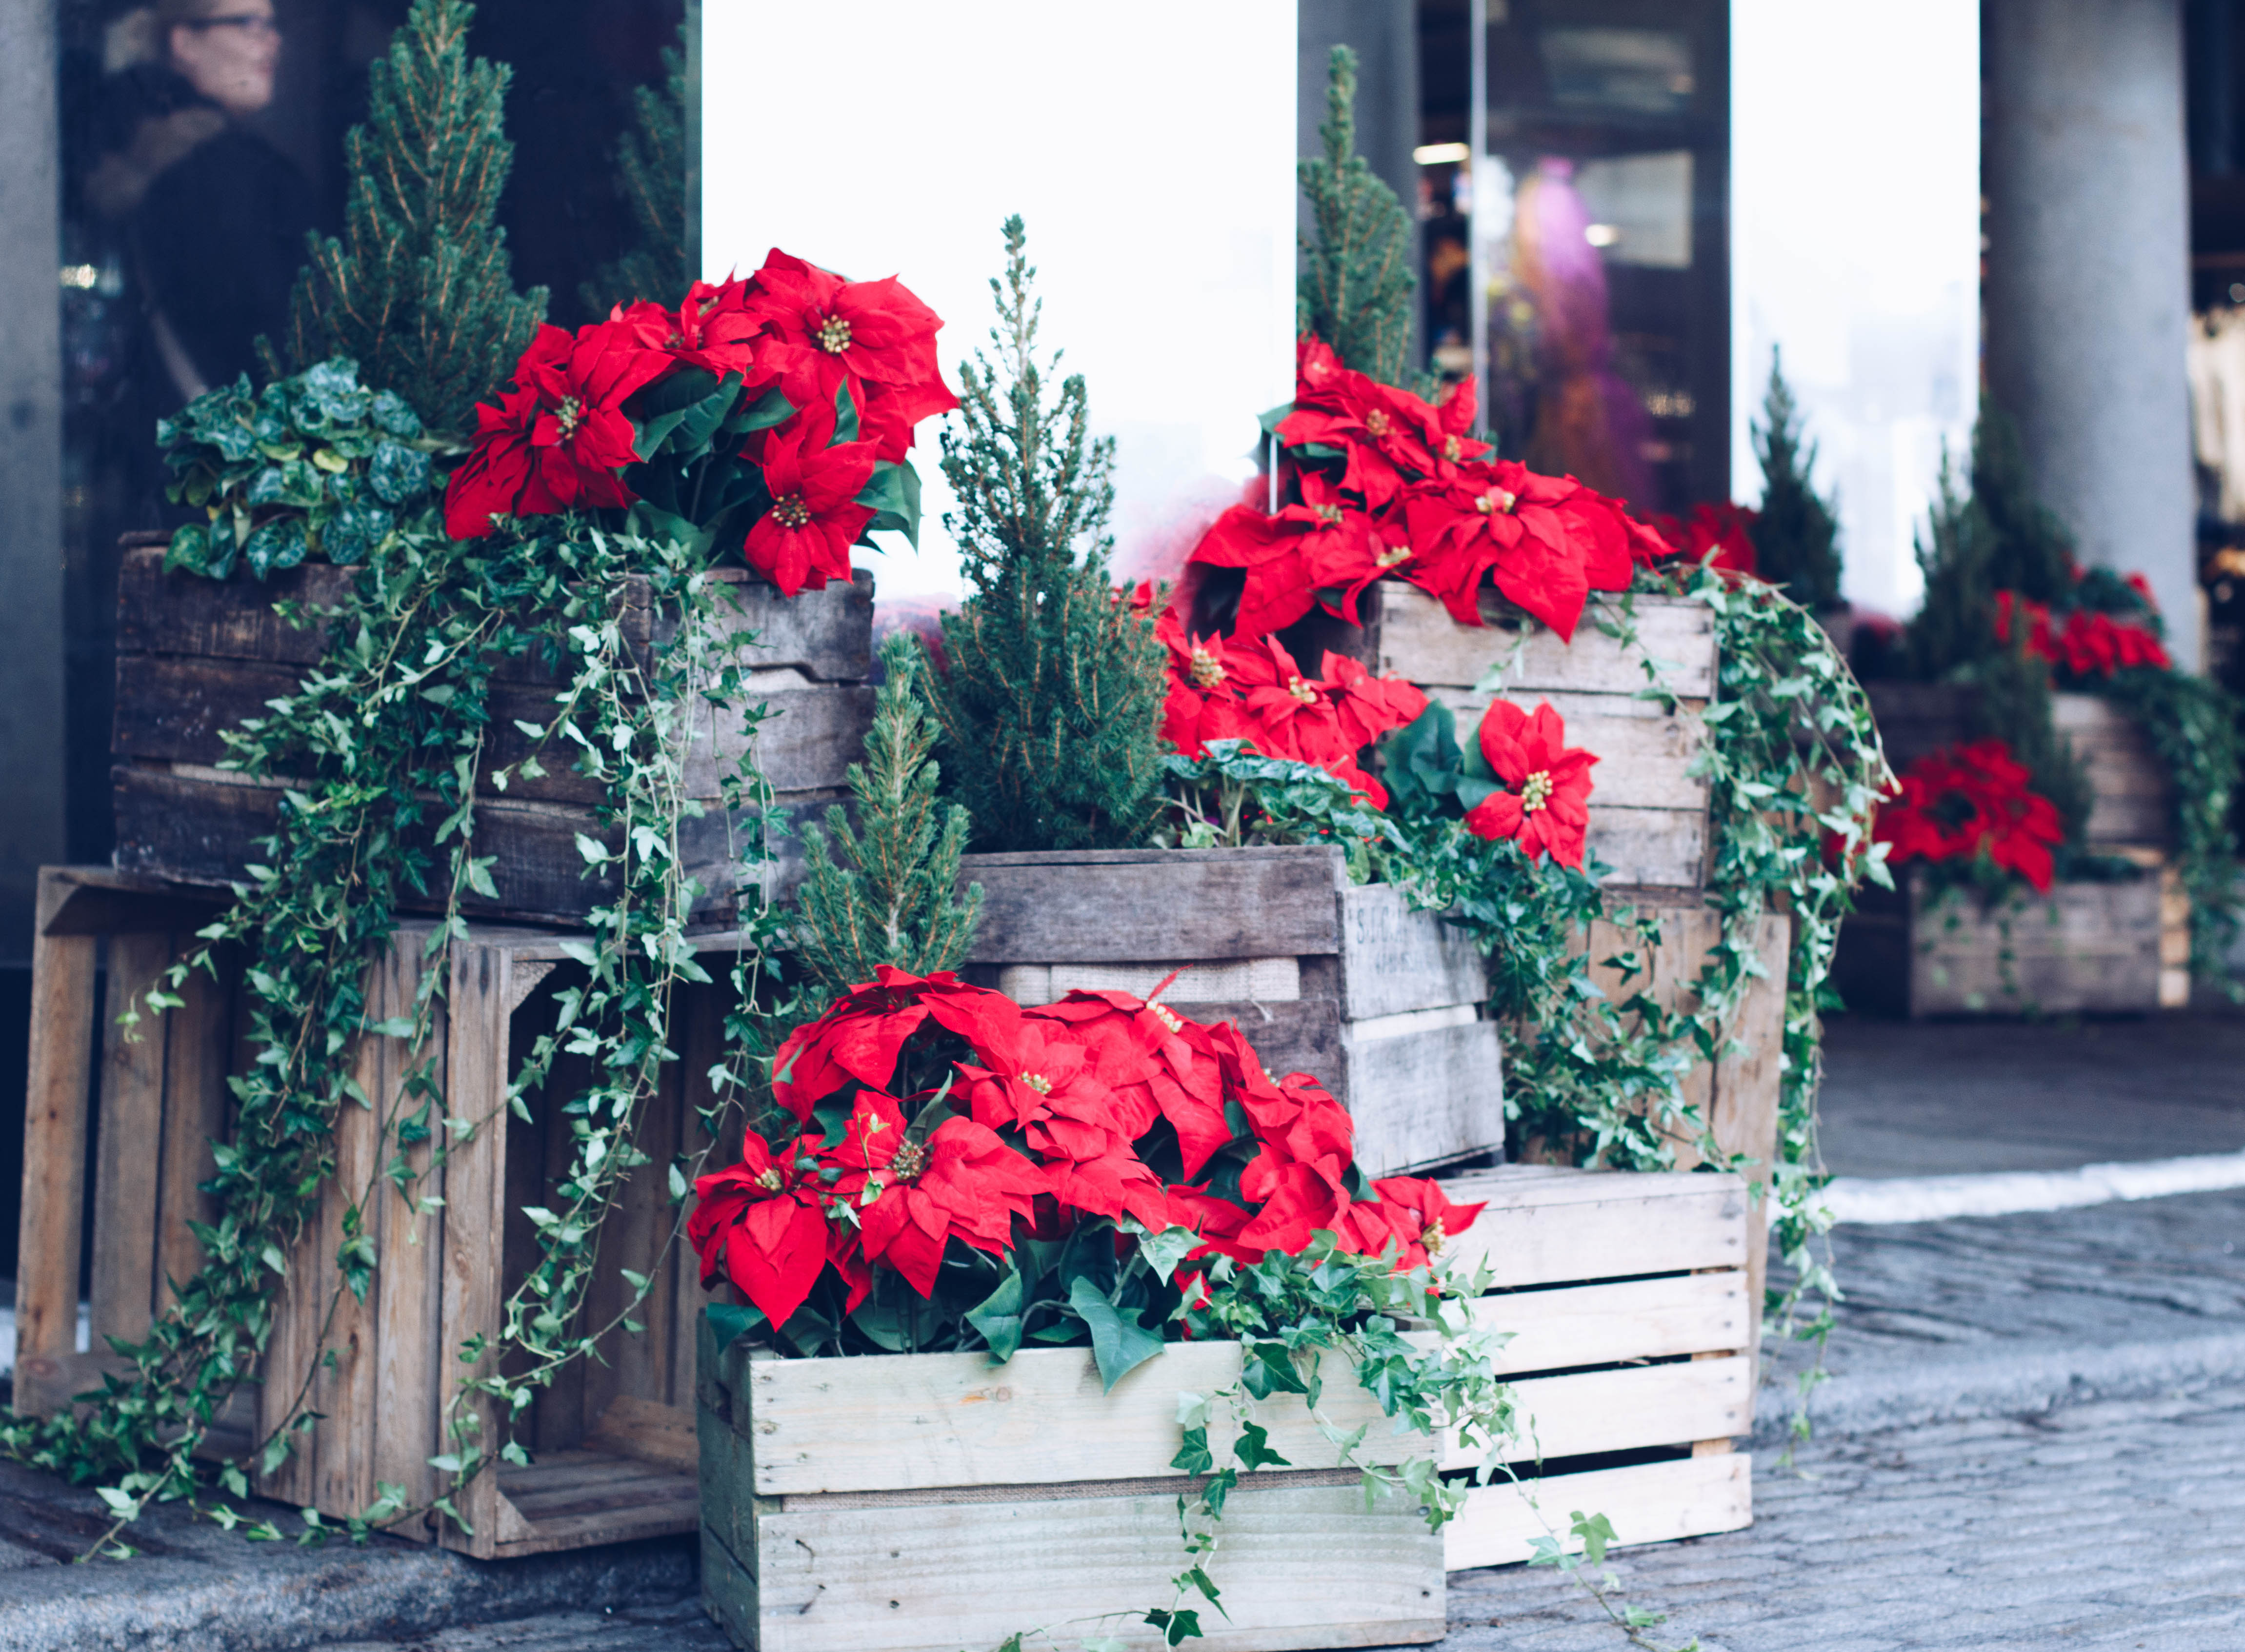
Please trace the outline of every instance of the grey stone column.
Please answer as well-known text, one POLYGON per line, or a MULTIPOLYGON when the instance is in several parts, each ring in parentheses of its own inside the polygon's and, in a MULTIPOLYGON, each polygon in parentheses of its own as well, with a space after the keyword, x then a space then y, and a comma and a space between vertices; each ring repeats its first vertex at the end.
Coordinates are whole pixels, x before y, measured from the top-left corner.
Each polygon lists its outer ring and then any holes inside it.
POLYGON ((0 0, 0 961, 29 958, 37 867, 64 855, 63 738, 64 723, 60 310, 56 44, 53 0, 0 0))
POLYGON ((2189 237, 2181 0, 1988 0, 1984 7, 1986 90, 1984 176, 1987 198, 1986 366, 1991 393, 2018 422, 2030 468, 2044 499, 2074 529, 2086 561, 2148 575, 2167 619, 2177 663, 2195 670, 2202 663, 2184 343, 2189 318, 2189 237))

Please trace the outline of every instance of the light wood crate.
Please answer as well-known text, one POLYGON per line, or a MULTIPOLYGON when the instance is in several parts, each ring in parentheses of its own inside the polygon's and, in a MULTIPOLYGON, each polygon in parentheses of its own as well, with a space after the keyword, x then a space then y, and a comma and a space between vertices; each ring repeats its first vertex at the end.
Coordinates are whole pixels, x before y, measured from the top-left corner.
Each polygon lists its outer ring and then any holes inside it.
MULTIPOLYGON (((402 1485, 415 1504, 441 1489, 427 1458, 451 1450, 443 1420, 463 1377, 489 1371, 454 1357, 471 1336, 499 1336, 504 1299, 536 1254, 524 1206, 546 1204, 566 1165, 570 1123, 558 1109, 583 1076, 561 1061, 526 1125, 504 1105, 507 1081, 532 1038, 553 1024, 553 990, 574 969, 556 935, 478 926, 457 945, 435 1043, 451 1111, 482 1126, 431 1173, 425 1143, 407 1155, 443 1207, 417 1214, 383 1182, 366 1208, 377 1259, 366 1301, 335 1290, 343 1211, 379 1168, 376 1114, 346 1105, 333 1137, 336 1171, 288 1264, 260 1380, 244 1383, 210 1441, 214 1454, 241 1455, 283 1422, 307 1373, 315 1373, 305 1404, 321 1417, 291 1458, 257 1483, 260 1492, 341 1518, 372 1503, 377 1481, 402 1485)), ((201 1255, 187 1221, 214 1215, 196 1185, 214 1173, 208 1142, 232 1129, 226 1074, 244 1070, 248 996, 237 979, 189 978, 186 1006, 146 1023, 137 1043, 113 1024, 114 1010, 146 990, 214 914, 207 903, 101 869, 47 868, 40 886, 19 1271, 16 1410, 45 1415, 125 1366, 103 1337, 140 1338, 201 1255), (94 1241, 89 1296, 95 1352, 74 1352, 81 1206, 91 1196, 94 1241), (84 1186, 90 1050, 99 1040, 99 1148, 92 1188, 84 1186), (95 954, 106 941, 110 1018, 94 1027, 95 954)), ((696 1147, 708 1069, 718 1057, 722 1010, 713 991, 689 989, 673 1003, 675 1063, 637 1137, 653 1161, 629 1178, 606 1226, 586 1323, 605 1324, 626 1306, 622 1267, 654 1276, 656 1287, 634 1311, 646 1334, 613 1333, 539 1398, 520 1431, 536 1461, 479 1475, 457 1499, 473 1534, 422 1523, 393 1533, 492 1558, 692 1531, 697 1517, 691 1395, 694 1323, 704 1297, 689 1250, 672 1245, 667 1176, 673 1154, 696 1147)), ((410 1015, 429 924, 413 922, 369 969, 370 1017, 410 1015)), ((405 1052, 397 1040, 363 1044, 353 1076, 379 1106, 396 1092, 405 1052)))
POLYGON ((1504 1136, 1499 1029, 1482 1017, 1488 990, 1484 965, 1470 936, 1430 913, 1413 911, 1394 887, 1349 885, 1342 851, 1324 845, 1208 849, 1028 853, 964 856, 960 879, 985 888, 982 920, 968 955, 968 976, 1028 1004, 1051 1002, 1080 987, 1148 993, 1174 970, 1181 973, 1162 1000, 1197 1021, 1236 1021, 1272 1072, 1306 1071, 1319 1078, 1354 1118, 1358 1162, 1382 1176, 1502 1151, 1504 1136))
POLYGON ((1923 868, 1912 868, 1894 894, 1867 891, 1863 909, 1846 920, 1833 984, 1849 1006, 1913 1017, 1984 1014, 2146 1013, 2188 1003, 2189 904, 2175 870, 2153 851, 2145 851, 2146 875, 2128 881, 2058 881, 2047 896, 2031 895, 2011 910, 2007 927, 1970 891, 1936 895, 1923 868))
MULTIPOLYGON (((1104 1395, 1087 1349, 1026 1349, 1000 1367, 978 1354, 796 1360, 716 1345, 704 1330, 700 1382, 705 1606, 740 1645, 768 1652, 949 1652, 1047 1621, 1158 1604, 1178 1561, 1175 1499, 1192 1485, 1170 1466, 1180 1442, 1177 1396, 1220 1389, 1238 1377, 1237 1345, 1173 1343, 1104 1395)), ((1606 1513, 1624 1546, 1734 1530, 1751 1523, 1751 1458, 1731 1446, 1752 1424, 1745 1186, 1731 1174, 1636 1175, 1510 1167, 1455 1179, 1451 1196, 1491 1202, 1455 1246, 1464 1266, 1487 1256, 1497 1281, 1475 1318, 1514 1334, 1496 1358, 1515 1387, 1523 1438, 1507 1453, 1521 1479, 1475 1489, 1463 1515, 1431 1538, 1418 1511, 1387 1502, 1367 1514, 1354 1472, 1322 1468, 1335 1454, 1297 1403, 1281 1395, 1258 1413, 1291 1469, 1248 1474, 1230 1503, 1214 1573, 1231 1618, 1206 1617, 1212 1649, 1334 1648, 1435 1640, 1445 1629, 1441 1572, 1524 1560, 1546 1529, 1563 1536, 1571 1510, 1606 1513)), ((1390 1464, 1435 1446, 1419 1435, 1397 1435, 1345 1370, 1327 1370, 1322 1410, 1342 1429, 1367 1422, 1367 1451, 1390 1464)), ((1474 1468, 1480 1458, 1452 1444, 1440 1451, 1448 1469, 1474 1468)), ((1153 1640, 1143 1626, 1116 1624, 1101 1630, 1153 1640)))
MULTIPOLYGON (((284 599, 321 608, 341 602, 358 570, 309 562, 258 584, 163 572, 160 547, 144 543, 125 551, 121 568, 112 775, 119 870, 169 880, 220 886, 237 880, 273 826, 285 779, 253 780, 215 766, 227 754, 221 734, 295 689, 321 656, 322 631, 290 626, 273 610, 284 599)), ((859 758, 872 713, 872 574, 787 599, 743 568, 713 573, 741 606, 721 605, 720 629, 758 637, 743 656, 753 687, 777 713, 757 732, 757 763, 790 817, 816 819, 846 794, 846 766, 859 758)), ((604 791, 574 769, 559 744, 549 746, 544 778, 517 778, 503 793, 479 783, 476 842, 494 862, 495 900, 470 894, 465 907, 476 914, 566 922, 577 921, 611 893, 586 872, 576 834, 603 835, 593 812, 604 791)), ((721 804, 721 778, 744 747, 738 716, 698 701, 684 787, 708 812, 679 826, 685 867, 705 888, 699 915, 721 920, 734 911, 742 879, 738 832, 721 804)), ((531 747, 515 721, 549 722, 562 681, 536 659, 519 659, 495 672, 488 769, 518 761, 531 747)), ((631 646, 641 658, 675 634, 675 614, 652 604, 644 579, 629 581, 621 622, 631 646)), ((790 889, 802 878, 802 840, 791 835, 777 844, 777 887, 790 889)))
POLYGON ((1492 590, 1482 592, 1483 627, 1460 626, 1438 600, 1407 582, 1382 579, 1360 598, 1361 629, 1319 614, 1301 634, 1317 646, 1354 657, 1377 674, 1402 676, 1458 714, 1461 741, 1469 739, 1489 703, 1503 697, 1528 710, 1546 700, 1564 721, 1568 744, 1597 754, 1590 806, 1589 846, 1612 868, 1611 884, 1695 892, 1704 887, 1712 853, 1709 784, 1688 771, 1708 738, 1701 714, 1717 690, 1718 647, 1711 610, 1692 600, 1638 595, 1632 600, 1637 641, 1628 648, 1600 629, 1600 615, 1618 608, 1613 598, 1593 597, 1570 643, 1510 612, 1492 590), (1661 683, 1679 699, 1675 713, 1637 695, 1651 684, 1646 662, 1659 664, 1661 683), (1478 688, 1501 670, 1502 688, 1478 688))

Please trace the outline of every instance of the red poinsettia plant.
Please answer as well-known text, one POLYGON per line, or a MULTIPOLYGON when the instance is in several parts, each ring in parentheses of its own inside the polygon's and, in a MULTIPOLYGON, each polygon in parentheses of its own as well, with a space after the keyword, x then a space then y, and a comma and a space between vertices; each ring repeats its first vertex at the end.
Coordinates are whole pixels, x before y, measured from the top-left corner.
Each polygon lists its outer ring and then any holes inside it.
POLYGON ((1752 533, 1760 513, 1753 508, 1733 503, 1703 502, 1694 506, 1687 517, 1661 516, 1654 518, 1654 526, 1680 560, 1746 576, 1756 576, 1758 569, 1752 533))
POLYGON ((1473 385, 1461 382, 1437 405, 1345 367, 1325 343, 1306 336, 1299 343, 1297 399, 1275 424, 1282 504, 1273 512, 1246 502, 1228 509, 1205 534, 1189 560, 1205 568, 1241 571, 1234 636, 1249 638, 1284 629, 1319 607, 1354 624, 1362 591, 1382 575, 1405 579, 1440 598, 1460 623, 1481 625, 1480 589, 1488 582, 1505 599, 1570 639, 1590 592, 1625 590, 1637 568, 1673 553, 1657 531, 1631 518, 1619 503, 1569 478, 1547 477, 1502 459, 1468 434, 1476 419, 1473 385))
POLYGON ((805 1354, 985 1347, 1001 1359, 1027 1342, 1092 1343, 1108 1383, 1189 1325, 1215 1257, 1242 1264, 1300 1252, 1323 1234, 1341 1249, 1404 1270, 1421 1268, 1481 1208, 1450 1203, 1435 1183, 1400 1177, 1367 1183, 1353 1161, 1350 1116, 1307 1074, 1270 1075, 1236 1025, 1203 1025, 1126 992, 1076 992, 1053 1004, 1029 1009, 942 973, 922 977, 886 967, 783 1043, 774 1061, 777 1125, 746 1135, 738 1161, 699 1180, 688 1231, 707 1287, 729 1286, 746 1302, 748 1323, 779 1345, 805 1354))
MULTIPOLYGON (((2050 662, 2063 673, 2078 679, 2108 678, 2120 670, 2140 668, 2171 671, 2174 663, 2152 625, 2119 617, 2104 611, 2077 606, 2057 616, 2050 607, 2007 590, 1996 594, 1995 630, 1998 640, 2008 644, 2020 639, 2028 654, 2050 662)), ((2148 589, 2138 574, 2130 582, 2141 589, 2148 613, 2148 589)))
POLYGON ((2031 774, 2000 739, 1989 739, 1933 751, 1912 763, 1899 778, 1895 796, 1878 809, 1874 840, 1889 846, 1889 861, 1966 862, 1984 865, 2022 878, 2038 892, 2048 893, 2055 874, 2054 853, 2065 839, 2062 820, 2052 801, 2030 790, 2031 774))
POLYGON ((643 529, 720 547, 735 540, 743 560, 789 594, 850 578, 849 548, 876 528, 917 535, 919 485, 907 461, 918 421, 958 405, 938 370, 934 339, 941 320, 895 279, 851 283, 775 248, 753 276, 695 283, 675 309, 641 301, 573 332, 544 325, 519 364, 511 389, 479 411, 473 445, 446 490, 445 526, 454 539, 481 537, 503 523, 567 511, 627 510, 643 529))
POLYGON ((1527 864, 1544 860, 1576 873, 1585 869, 1592 766, 1600 760, 1586 750, 1568 747, 1563 718, 1548 703, 1539 703, 1532 712, 1500 698, 1484 708, 1469 744, 1459 741, 1456 716, 1448 706, 1432 701, 1416 720, 1383 743, 1383 765, 1396 812, 1424 820, 1460 819, 1466 833, 1486 842, 1512 844, 1527 864))

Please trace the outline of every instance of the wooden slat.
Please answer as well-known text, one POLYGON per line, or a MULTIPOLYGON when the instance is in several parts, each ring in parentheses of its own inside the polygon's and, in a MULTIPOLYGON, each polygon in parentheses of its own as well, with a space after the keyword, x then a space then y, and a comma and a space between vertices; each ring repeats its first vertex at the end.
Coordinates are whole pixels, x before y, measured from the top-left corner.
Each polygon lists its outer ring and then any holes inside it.
POLYGON ((1613 1547, 1630 1547, 1746 1528, 1752 1521, 1751 1458, 1742 1453, 1681 1458, 1525 1481, 1523 1485, 1501 1482, 1471 1491, 1466 1507, 1443 1531, 1447 1570, 1520 1563, 1531 1557, 1535 1540, 1547 1535, 1564 1540, 1568 1552, 1579 1552, 1580 1545, 1567 1535, 1571 1514, 1576 1510, 1605 1514, 1616 1532, 1613 1547))
MULTIPOLYGON (((1103 1393, 1089 1349, 1027 1349, 1000 1367, 980 1353, 750 1361, 737 1349, 722 1356, 721 1379, 731 1392, 734 1424, 752 1444, 757 1493, 770 1495, 1143 1478, 1167 1475, 1181 1439, 1176 1413, 1180 1391, 1211 1392, 1238 1379, 1238 1345, 1173 1343, 1103 1393)), ((1336 1360, 1329 1370, 1324 1411, 1341 1428, 1373 1423, 1364 1450, 1375 1461, 1400 1461, 1412 1454, 1412 1438, 1392 1435, 1377 1406, 1336 1360)), ((1332 1467, 1335 1454, 1300 1406, 1274 1407, 1265 1416, 1273 1446, 1299 1467, 1332 1467)))
POLYGON ((94 1060, 94 937, 50 935, 50 923, 71 889, 59 867, 46 867, 38 873, 38 923, 31 933, 31 1046, 23 1130, 23 1210, 16 1241, 16 1359, 72 1354, 78 1334, 78 1229, 85 1190, 85 1098, 94 1060))
POLYGON ((1466 929, 1443 921, 1437 914, 1412 909, 1401 889, 1391 884, 1346 887, 1340 894, 1343 1012, 1352 1020, 1459 1003, 1478 1004, 1488 996, 1487 972, 1478 948, 1466 929))
POLYGON ((1756 920, 1753 950, 1763 973, 1747 988, 1731 1035, 1743 1052, 1726 1055, 1715 1066, 1710 1127, 1717 1145, 1727 1154, 1744 1154, 1755 1162, 1745 1175, 1756 1192, 1756 1217, 1747 1221, 1747 1281, 1753 1333, 1746 1347, 1758 1350, 1768 1247, 1767 1190, 1775 1163, 1782 1080, 1785 995, 1790 964, 1791 921, 1786 915, 1765 914, 1756 920))
POLYGON ((1494 1200, 1470 1228, 1453 1240, 1446 1254, 1466 1269, 1485 1256, 1494 1269, 1496 1288, 1507 1288, 1746 1266, 1747 1198, 1742 1180, 1731 1173, 1550 1171, 1523 1166, 1469 1173, 1446 1180, 1446 1194, 1455 1201, 1494 1200))
POLYGON ((1345 1036, 1346 1103, 1355 1124, 1355 1159, 1368 1174, 1383 1176, 1502 1149, 1505 1135, 1500 1030, 1495 1022, 1474 1021, 1462 1024, 1373 1039, 1345 1036))
MULTIPOLYGON (((449 1449, 442 1438, 440 1414, 441 1368, 446 1362, 441 1312, 444 1254, 441 1209, 424 1213, 386 1180, 374 1204, 380 1215, 376 1234, 380 1255, 374 1298, 377 1377, 382 1401, 372 1419, 372 1480, 404 1488, 407 1506, 424 1505, 437 1494, 437 1475, 427 1459, 449 1449)), ((377 962, 391 1015, 410 1016, 429 928, 418 924, 401 927, 386 957, 377 962)), ((400 1149, 392 1137, 390 1152, 401 1152, 417 1177, 411 1199, 444 1196, 444 1170, 430 1170, 435 1138, 443 1136, 441 1119, 431 1114, 432 1139, 400 1149)), ((444 1077, 449 1018, 442 1001, 435 1007, 430 1045, 420 1056, 433 1060, 440 1085, 444 1077)), ((412 1054, 401 1044, 391 1050, 381 1101, 389 1105, 412 1054)), ((418 1110, 416 1099, 399 1116, 418 1110)))
POLYGON ((129 1007, 140 1004, 173 959, 172 938, 159 931, 112 936, 108 951, 90 1300, 92 1348, 106 1348, 111 1336, 138 1343, 147 1336, 154 1300, 166 1041, 168 1016, 143 1009, 138 1027, 127 1028, 118 1021, 129 1007))
MULTIPOLYGON (((187 1283, 202 1266, 203 1250, 189 1223, 216 1224, 222 1215, 217 1200, 199 1188, 216 1173, 212 1144, 227 1138, 232 1098, 226 1082, 232 1052, 233 982, 196 969, 179 989, 185 1003, 167 1015, 158 1229, 157 1307, 166 1309, 174 1299, 173 1285, 187 1283)), ((175 955, 198 945, 190 935, 176 940, 175 955)))
POLYGON ((2148 876, 2127 882, 2058 883, 2047 898, 2037 899, 2011 916, 2008 942, 1997 921, 1969 895, 1934 900, 1920 878, 1910 881, 1909 1007, 1912 1016, 1973 1012, 2017 1013, 2030 1005, 2045 1013, 2148 1011, 2159 1006, 2161 921, 2158 879, 2148 876))
POLYGON ((1648 656, 1665 667, 1665 685, 1679 696, 1705 699, 1714 692, 1716 648, 1712 614, 1705 604, 1683 599, 1637 596, 1632 606, 1638 647, 1628 650, 1600 628, 1609 599, 1594 599, 1570 643, 1548 629, 1507 616, 1493 589, 1483 594, 1483 628, 1460 626, 1439 601, 1401 581, 1382 581, 1372 589, 1379 611, 1379 670, 1425 684, 1470 688, 1499 663, 1505 663, 1508 692, 1589 691, 1630 694, 1648 683, 1641 662, 1648 656))
MULTIPOLYGON (((1753 1360, 1743 1354, 1726 1356, 1523 1379, 1513 1384, 1520 1439, 1498 1444, 1499 1460, 1516 1462, 1553 1459, 1741 1436, 1751 1430, 1753 1360)), ((1443 1454, 1443 1466, 1452 1469, 1476 1468, 1488 1456, 1484 1448, 1466 1449, 1453 1442, 1443 1454)))
MULTIPOLYGON (((1704 722, 1690 709, 1670 714, 1656 703, 1611 696, 1553 693, 1510 697, 1525 710, 1547 703, 1563 720, 1567 746, 1589 751, 1601 760, 1591 769, 1591 807, 1706 807, 1709 781, 1688 772, 1707 739, 1704 722)), ((1449 706, 1457 717, 1461 740, 1472 735, 1496 695, 1438 687, 1429 696, 1449 706)))
MULTIPOLYGON (((490 1375, 498 1362, 495 1348, 471 1365, 453 1356, 472 1336, 497 1342, 505 1290, 497 1239, 505 1231, 505 1174, 509 1117, 505 1101, 509 1063, 510 954, 503 945, 469 943, 454 946, 450 995, 448 1109, 452 1116, 474 1125, 473 1137, 451 1144, 445 1177, 440 1416, 449 1417, 467 1379, 490 1375)), ((497 1477, 485 1472, 464 1487, 457 1503, 471 1533, 447 1526, 440 1541, 484 1557, 495 1552, 499 1494, 497 1477)), ((502 1443, 487 1399, 463 1408, 480 1421, 480 1431, 468 1444, 493 1453, 502 1443)))
POLYGON ((1740 1350, 1752 1347, 1746 1275, 1740 1269, 1484 1296, 1472 1306, 1475 1323, 1512 1334, 1495 1356, 1496 1370, 1508 1376, 1646 1359, 1740 1350))
POLYGON ((1203 850, 1135 850, 964 856, 960 882, 982 884, 986 901, 968 962, 1101 962, 1114 958, 1192 960, 1337 953, 1340 947, 1338 894, 1346 885, 1341 851, 1319 846, 1203 850))
MULTIPOLYGON (((793 1512, 762 1517, 755 1565, 761 1608, 720 1608, 722 1621, 745 1615, 755 1621, 759 1652, 954 1652, 961 1646, 990 1646, 1031 1623, 1118 1615, 1097 1628, 1134 1649, 1157 1647, 1159 1635, 1136 1621, 1150 1605, 1167 1602, 1178 1562, 1175 1498, 1141 1496, 1051 1501, 793 1512)), ((1217 1571, 1226 1611, 1203 1618, 1207 1652, 1257 1652, 1422 1642, 1440 1639, 1445 1628, 1440 1540, 1399 1497, 1368 1513, 1357 1486, 1258 1490, 1250 1480, 1228 1500, 1217 1571)))
POLYGON ((1712 841, 1707 811, 1703 806, 1682 808, 1628 807, 1601 804, 1593 799, 1587 834, 1587 847, 1609 867, 1608 886, 1645 886, 1679 891, 1697 889, 1705 882, 1712 841))
MULTIPOLYGON (((354 1077, 374 1106, 347 1099, 339 1106, 334 1129, 335 1171, 322 1191, 321 1230, 324 1247, 314 1281, 297 1281, 297 1288, 316 1281, 313 1299, 322 1309, 332 1298, 335 1310, 315 1357, 321 1360, 315 1407, 322 1411, 312 1502, 328 1510, 361 1510, 374 1500, 373 1445, 381 1399, 378 1390, 377 1305, 371 1296, 363 1301, 345 1285, 336 1261, 348 1220, 379 1222, 379 1158, 383 1146, 379 1107, 395 1080, 394 1041, 361 1038, 356 1056, 354 1077)), ((377 992, 369 1006, 373 1019, 397 1013, 387 960, 377 958, 369 969, 377 992)))

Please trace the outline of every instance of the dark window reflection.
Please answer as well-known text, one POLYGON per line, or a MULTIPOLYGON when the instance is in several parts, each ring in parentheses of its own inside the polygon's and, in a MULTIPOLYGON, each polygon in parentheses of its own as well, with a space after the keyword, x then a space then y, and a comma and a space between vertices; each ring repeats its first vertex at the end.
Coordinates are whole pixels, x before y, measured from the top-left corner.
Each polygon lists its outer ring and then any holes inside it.
MULTIPOLYGON (((64 167, 65 521, 70 858, 105 860, 112 845, 107 792, 118 536, 128 529, 168 527, 178 513, 163 502, 153 424, 201 389, 254 369, 254 340, 279 331, 309 228, 332 234, 343 221, 344 134, 365 116, 366 69, 405 17, 406 0, 161 0, 146 7, 60 0, 60 81, 64 167)), ((506 118, 515 162, 502 210, 519 285, 549 288, 549 319, 571 326, 589 318, 585 286, 630 248, 634 228, 614 176, 615 146, 631 121, 633 87, 661 82, 662 48, 676 44, 684 0, 485 0, 474 24, 473 50, 514 67, 506 118)))

